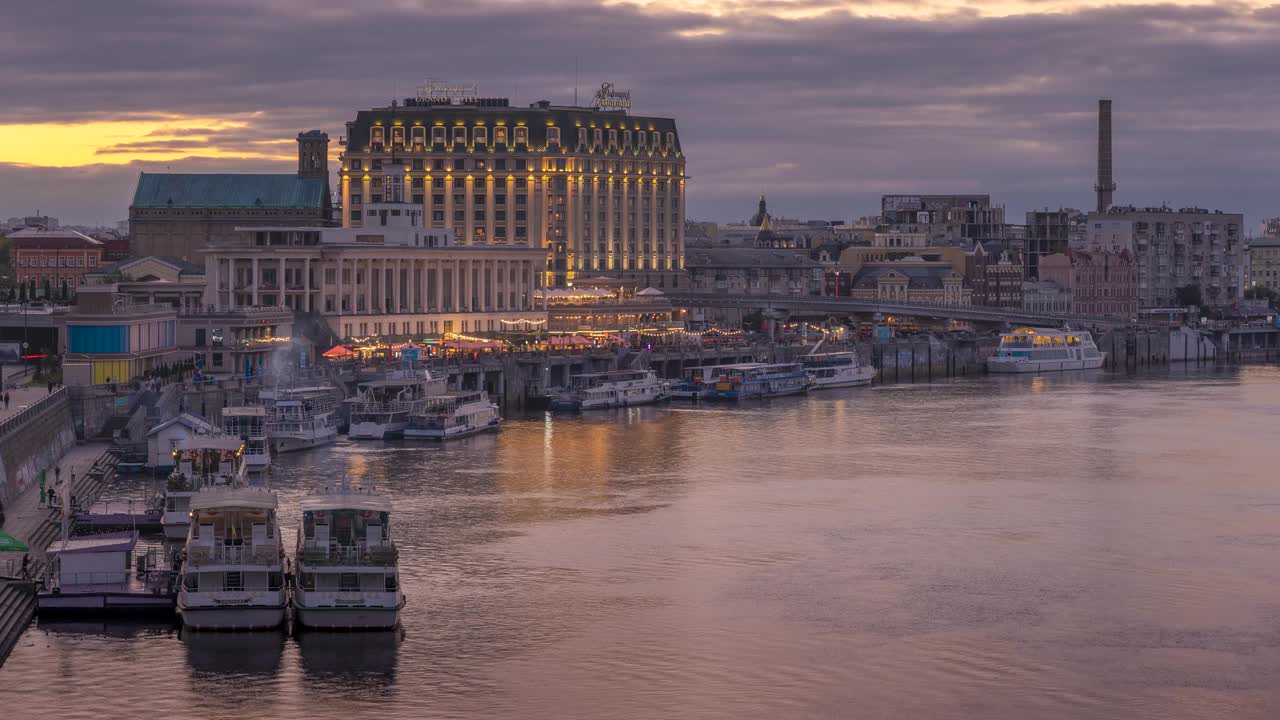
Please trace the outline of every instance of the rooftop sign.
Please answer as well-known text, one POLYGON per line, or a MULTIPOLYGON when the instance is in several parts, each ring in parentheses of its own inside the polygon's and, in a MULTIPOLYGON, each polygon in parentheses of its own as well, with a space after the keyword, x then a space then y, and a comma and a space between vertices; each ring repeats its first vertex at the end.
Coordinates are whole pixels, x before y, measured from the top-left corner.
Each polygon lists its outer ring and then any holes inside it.
POLYGON ((451 102, 477 98, 478 94, 478 83, 459 85, 451 85, 445 80, 430 79, 417 88, 417 98, 421 100, 447 100, 451 102))
POLYGON ((631 100, 631 91, 615 89, 614 83, 604 82, 596 92, 594 97, 593 104, 595 108, 630 109, 632 105, 631 100))

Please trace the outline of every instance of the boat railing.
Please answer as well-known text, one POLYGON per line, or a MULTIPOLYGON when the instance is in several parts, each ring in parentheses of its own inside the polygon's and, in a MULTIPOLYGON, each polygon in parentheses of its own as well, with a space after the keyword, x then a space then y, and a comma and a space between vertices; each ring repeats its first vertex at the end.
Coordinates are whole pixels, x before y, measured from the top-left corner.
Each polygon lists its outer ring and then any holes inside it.
POLYGON ((311 538, 303 541, 299 558, 305 564, 311 566, 370 566, 375 567, 395 565, 398 560, 398 551, 393 542, 385 540, 377 543, 359 542, 355 544, 340 544, 332 540, 326 544, 318 543, 311 538))
POLYGON ((280 563, 280 546, 274 543, 233 545, 220 544, 210 545, 188 545, 187 554, 187 562, 193 564, 268 565, 280 563))

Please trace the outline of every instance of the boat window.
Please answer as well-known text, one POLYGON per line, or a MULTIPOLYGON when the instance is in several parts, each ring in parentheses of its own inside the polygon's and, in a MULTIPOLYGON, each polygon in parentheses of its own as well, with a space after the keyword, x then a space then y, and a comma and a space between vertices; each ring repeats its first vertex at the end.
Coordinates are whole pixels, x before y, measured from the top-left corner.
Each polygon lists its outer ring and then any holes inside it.
POLYGON ((198 592, 199 588, 198 573, 187 573, 184 578, 184 588, 191 592, 198 592))
POLYGON ((243 589, 243 574, 239 571, 225 572, 224 589, 230 591, 238 591, 243 589))
POLYGON ((388 592, 395 592, 398 588, 398 580, 396 575, 385 575, 385 590, 388 592))
POLYGON ((354 573, 341 573, 339 579, 339 589, 344 591, 353 590, 358 590, 359 588, 358 574, 354 573))

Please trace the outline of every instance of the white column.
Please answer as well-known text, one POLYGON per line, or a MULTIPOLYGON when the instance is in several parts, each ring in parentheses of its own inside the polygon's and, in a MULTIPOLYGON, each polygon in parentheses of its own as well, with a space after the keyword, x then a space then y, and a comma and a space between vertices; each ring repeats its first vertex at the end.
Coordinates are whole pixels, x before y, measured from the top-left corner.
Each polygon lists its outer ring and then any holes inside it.
POLYGON ((252 274, 250 286, 252 291, 251 304, 256 306, 260 304, 258 288, 259 284, 259 267, 258 258, 254 257, 251 262, 251 268, 252 274))
MULTIPOLYGON (((303 281, 302 285, 304 290, 303 301, 301 309, 308 312, 312 309, 310 271, 310 257, 304 257, 303 274, 303 281)), ((321 286, 323 286, 323 270, 321 270, 321 286)))
POLYGON ((443 296, 444 274, 444 267, 445 263, 438 259, 435 264, 433 281, 434 285, 432 289, 434 298, 434 310, 438 312, 442 311, 444 300, 443 296))
POLYGON ((285 275, 286 266, 285 257, 280 257, 278 264, 278 270, 277 281, 279 289, 277 295, 277 306, 285 306, 285 294, 286 290, 285 275))
POLYGON ((366 313, 372 313, 373 309, 372 300, 372 286, 373 262, 371 258, 365 258, 364 263, 365 267, 364 271, 365 291, 364 290, 365 302, 364 306, 366 313))
POLYGON ((402 285, 401 280, 401 274, 402 268, 400 259, 397 258, 392 261, 393 265, 392 294, 393 302, 392 313, 399 313, 402 305, 401 294, 402 285))

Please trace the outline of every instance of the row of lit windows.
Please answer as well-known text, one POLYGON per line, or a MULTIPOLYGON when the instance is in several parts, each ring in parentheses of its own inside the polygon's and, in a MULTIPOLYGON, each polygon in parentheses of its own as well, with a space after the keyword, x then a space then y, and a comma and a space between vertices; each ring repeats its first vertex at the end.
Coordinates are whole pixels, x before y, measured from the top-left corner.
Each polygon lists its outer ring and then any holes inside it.
MULTIPOLYGON (((675 175, 676 164, 644 161, 584 160, 574 163, 570 158, 547 159, 541 168, 543 172, 564 172, 675 175)), ((539 171, 535 163, 532 168, 527 159, 514 159, 510 163, 505 159, 488 160, 467 158, 448 161, 438 159, 433 161, 431 170, 435 172, 466 172, 511 171, 518 172, 539 171)), ((364 160, 352 158, 346 161, 351 172, 362 172, 365 168, 364 160)), ((422 159, 414 159, 404 172, 425 171, 427 166, 422 159)), ((382 159, 370 159, 368 170, 377 172, 385 169, 382 159)))
MULTIPOLYGON (((675 147, 675 132, 666 133, 611 129, 606 130, 578 127, 577 132, 577 144, 581 147, 645 151, 651 148, 655 150, 669 150, 675 147)), ((432 126, 430 136, 432 145, 445 145, 450 137, 453 145, 467 145, 470 137, 471 144, 477 146, 488 146, 491 134, 494 145, 507 145, 511 139, 513 145, 528 145, 528 126, 517 126, 513 128, 478 126, 469 128, 465 126, 432 126)), ((427 128, 420 126, 391 126, 390 131, 390 142, 393 146, 426 145, 427 128)), ((387 128, 373 125, 370 129, 370 143, 375 146, 387 144, 387 128)), ((554 126, 547 126, 547 145, 552 146, 561 144, 561 128, 554 126)))
MULTIPOLYGON (((65 267, 69 268, 78 267, 86 267, 86 258, 82 256, 69 257, 65 256, 53 257, 42 256, 38 258, 32 258, 18 257, 18 267, 65 267)), ((87 260, 87 267, 97 267, 97 257, 91 255, 87 260)))

